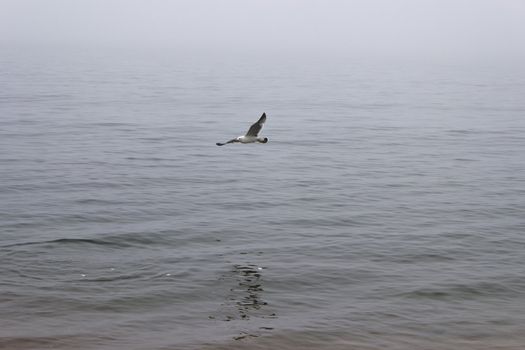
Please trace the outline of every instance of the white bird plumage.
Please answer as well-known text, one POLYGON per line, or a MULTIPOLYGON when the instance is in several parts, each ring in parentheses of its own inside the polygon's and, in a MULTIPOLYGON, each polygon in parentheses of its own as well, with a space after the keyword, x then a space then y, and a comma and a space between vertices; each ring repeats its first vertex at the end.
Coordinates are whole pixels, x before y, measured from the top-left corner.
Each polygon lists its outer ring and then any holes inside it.
POLYGON ((266 120, 266 115, 267 114, 263 113, 259 120, 253 124, 251 126, 245 135, 240 136, 224 143, 216 143, 217 146, 222 146, 231 143, 244 143, 242 144, 251 143, 268 143, 268 138, 257 137, 264 124, 266 120))

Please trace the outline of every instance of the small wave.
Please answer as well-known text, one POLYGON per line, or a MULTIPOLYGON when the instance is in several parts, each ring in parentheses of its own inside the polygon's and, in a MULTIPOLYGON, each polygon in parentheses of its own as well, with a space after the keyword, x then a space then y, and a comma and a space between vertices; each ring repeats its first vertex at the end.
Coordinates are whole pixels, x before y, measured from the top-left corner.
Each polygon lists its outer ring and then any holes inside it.
POLYGON ((114 205, 121 204, 125 203, 125 202, 113 200, 109 200, 90 198, 85 198, 83 199, 79 199, 74 201, 79 204, 96 205, 114 205))
POLYGON ((169 158, 151 157, 128 157, 124 158, 127 160, 138 161, 173 161, 177 159, 169 158))
POLYGON ((478 161, 476 159, 466 158, 455 158, 452 160, 459 162, 474 162, 478 161))
POLYGON ((422 288, 402 294, 400 296, 411 299, 452 300, 460 300, 487 297, 505 297, 513 295, 519 292, 509 286, 495 282, 477 282, 479 283, 465 284, 455 284, 447 286, 432 288, 422 288))
MULTIPOLYGON (((457 259, 452 255, 446 254, 446 252, 440 253, 442 252, 436 252, 434 253, 430 253, 408 254, 404 254, 397 256, 393 255, 389 255, 388 259, 397 263, 401 263, 414 264, 424 262, 442 262, 453 261, 457 259)), ((385 257, 381 255, 378 257, 382 258, 385 257)))
POLYGON ((1 247, 6 248, 19 246, 38 245, 61 244, 80 244, 103 245, 115 245, 122 246, 122 243, 117 243, 106 240, 94 239, 72 238, 62 238, 58 239, 42 241, 35 241, 16 243, 5 245, 1 247))
POLYGON ((91 123, 89 124, 94 126, 113 127, 120 127, 124 126, 127 127, 131 127, 135 125, 130 123, 116 122, 99 122, 97 123, 91 123))
POLYGON ((167 137, 141 137, 137 140, 153 142, 164 141, 169 140, 169 138, 167 137))
POLYGON ((142 232, 138 233, 134 232, 119 234, 111 235, 105 239, 111 242, 121 245, 133 246, 156 245, 161 245, 163 246, 168 244, 173 243, 175 231, 166 230, 168 231, 154 232, 142 232))
POLYGON ((5 349, 22 349, 45 348, 54 348, 63 349, 68 348, 66 344, 75 345, 76 348, 81 344, 87 344, 89 340, 85 336, 77 335, 57 335, 55 336, 16 336, 0 338, 0 348, 5 349))
POLYGON ((179 244, 182 241, 186 241, 187 238, 181 238, 181 232, 174 230, 163 230, 165 231, 149 232, 133 232, 119 233, 99 235, 94 238, 61 238, 39 241, 18 242, 0 246, 4 248, 33 245, 78 245, 107 246, 123 248, 134 247, 142 247, 146 246, 150 247, 157 246, 164 246, 172 244, 177 240, 179 244))
POLYGON ((134 274, 129 274, 110 276, 103 276, 91 278, 83 278, 77 281, 82 283, 87 282, 95 282, 99 283, 104 282, 117 282, 129 280, 138 280, 144 278, 144 274, 138 273, 132 273, 134 274))
POLYGON ((446 131, 451 134, 470 134, 476 131, 472 130, 466 129, 451 129, 446 131))

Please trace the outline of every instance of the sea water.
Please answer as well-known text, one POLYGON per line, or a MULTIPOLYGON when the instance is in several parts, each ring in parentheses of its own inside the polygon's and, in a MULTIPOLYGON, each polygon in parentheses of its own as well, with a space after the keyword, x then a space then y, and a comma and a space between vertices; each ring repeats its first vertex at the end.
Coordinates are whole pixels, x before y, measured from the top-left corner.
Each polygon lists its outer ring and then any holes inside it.
POLYGON ((5 349, 401 349, 517 349, 525 347, 525 65, 487 62, 437 62, 321 56, 245 56, 95 49, 18 49, 5 50, 0 60, 0 348, 5 349), (265 111, 268 119, 260 135, 270 138, 268 144, 214 146, 244 133, 265 111))

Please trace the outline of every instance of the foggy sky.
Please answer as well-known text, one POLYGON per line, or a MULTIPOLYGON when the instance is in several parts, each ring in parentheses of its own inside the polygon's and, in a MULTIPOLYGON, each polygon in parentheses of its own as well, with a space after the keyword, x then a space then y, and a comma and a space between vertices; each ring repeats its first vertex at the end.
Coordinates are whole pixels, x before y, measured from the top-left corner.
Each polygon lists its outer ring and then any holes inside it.
POLYGON ((0 0, 0 45, 93 45, 226 50, 312 51, 353 53, 453 55, 525 56, 525 0, 283 0, 28 0, 0 0))

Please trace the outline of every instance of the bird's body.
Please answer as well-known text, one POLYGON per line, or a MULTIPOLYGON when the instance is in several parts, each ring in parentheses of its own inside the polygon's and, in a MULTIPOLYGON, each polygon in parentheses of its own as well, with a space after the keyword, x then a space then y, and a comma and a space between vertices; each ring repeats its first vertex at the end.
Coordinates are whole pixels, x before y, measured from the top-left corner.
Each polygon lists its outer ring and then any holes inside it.
POLYGON ((245 135, 240 136, 225 143, 216 143, 217 146, 222 146, 226 144, 233 143, 241 143, 245 144, 250 143, 267 143, 269 138, 263 137, 265 138, 259 137, 258 138, 258 134, 262 128, 262 127, 266 120, 266 115, 267 114, 263 113, 259 120, 251 126, 245 135))
POLYGON ((258 140, 260 139, 256 136, 250 136, 242 135, 244 136, 239 136, 236 140, 241 143, 253 143, 257 142, 261 143, 262 141, 263 140, 258 140))

